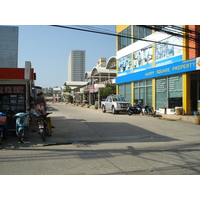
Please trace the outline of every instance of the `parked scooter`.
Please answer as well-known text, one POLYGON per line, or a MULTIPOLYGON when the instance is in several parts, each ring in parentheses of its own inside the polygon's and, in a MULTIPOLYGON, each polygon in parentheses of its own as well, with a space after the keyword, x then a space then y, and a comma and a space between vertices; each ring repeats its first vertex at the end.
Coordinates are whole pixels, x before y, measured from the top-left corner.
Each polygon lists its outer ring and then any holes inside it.
POLYGON ((154 111, 153 107, 150 107, 147 103, 144 108, 144 115, 146 115, 155 117, 156 115, 156 111, 154 111))
POLYGON ((0 144, 1 146, 4 137, 6 136, 7 132, 7 115, 6 114, 1 112, 0 115, 0 144))
POLYGON ((46 119, 47 115, 52 114, 50 113, 46 113, 44 114, 39 116, 38 121, 39 128, 39 132, 43 141, 45 141, 46 136, 48 135, 49 137, 51 136, 51 132, 48 128, 47 120, 46 119))
POLYGON ((134 104, 133 108, 132 106, 128 106, 127 111, 127 112, 129 116, 133 114, 137 114, 144 113, 142 111, 142 107, 139 103, 136 105, 134 104))
POLYGON ((27 116, 29 115, 28 113, 20 112, 14 115, 14 116, 16 119, 16 134, 18 137, 20 142, 23 143, 24 139, 27 135, 28 129, 28 122, 29 120, 27 116))

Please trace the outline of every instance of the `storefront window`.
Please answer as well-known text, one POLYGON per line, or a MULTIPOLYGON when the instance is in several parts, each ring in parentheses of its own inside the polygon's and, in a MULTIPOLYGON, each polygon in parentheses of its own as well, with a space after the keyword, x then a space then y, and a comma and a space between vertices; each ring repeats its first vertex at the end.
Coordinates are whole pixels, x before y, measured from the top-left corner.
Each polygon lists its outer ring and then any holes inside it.
POLYGON ((152 85, 152 79, 147 79, 146 81, 146 85, 152 85))
POLYGON ((139 101, 141 106, 145 106, 147 104, 151 106, 152 106, 152 81, 150 78, 149 80, 145 80, 139 81, 134 82, 134 102, 136 105, 139 101))
POLYGON ((120 84, 119 86, 118 84, 118 91, 119 89, 118 94, 123 96, 124 94, 124 84, 120 84))
POLYGON ((131 83, 128 83, 124 84, 120 84, 119 87, 119 95, 121 95, 127 100, 131 102, 131 83))
POLYGON ((175 76, 171 76, 168 78, 169 84, 168 82, 169 86, 169 98, 178 97, 182 97, 182 79, 181 75, 177 75, 175 76))
POLYGON ((134 82, 134 86, 137 87, 139 87, 139 81, 135 81, 137 82, 134 82))
POLYGON ((131 102, 131 83, 127 83, 126 85, 125 83, 125 91, 126 91, 124 96, 126 100, 129 100, 127 101, 131 102))
POLYGON ((139 100, 141 105, 144 105, 146 93, 145 95, 145 87, 140 87, 139 90, 139 100))
POLYGON ((172 76, 169 76, 168 79, 169 96, 168 101, 168 107, 170 108, 181 107, 182 105, 182 75, 176 75, 172 76))
POLYGON ((139 81, 139 86, 144 86, 145 84, 145 80, 141 81, 139 81))
POLYGON ((138 101, 139 97, 139 88, 134 88, 134 97, 135 101, 138 101))
POLYGON ((152 105, 152 87, 146 87, 146 102, 148 105, 152 105))
POLYGON ((163 78, 160 78, 156 79, 156 109, 158 109, 162 107, 167 107, 167 77, 163 78))
POLYGON ((177 106, 182 106, 182 75, 172 75, 174 76, 170 76, 162 78, 157 78, 156 81, 156 109, 158 109, 162 107, 174 108, 177 106))

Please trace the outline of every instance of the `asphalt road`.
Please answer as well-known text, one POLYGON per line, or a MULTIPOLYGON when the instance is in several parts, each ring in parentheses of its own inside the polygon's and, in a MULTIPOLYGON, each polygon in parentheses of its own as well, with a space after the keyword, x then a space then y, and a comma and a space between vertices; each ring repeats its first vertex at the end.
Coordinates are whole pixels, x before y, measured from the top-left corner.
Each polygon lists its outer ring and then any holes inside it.
MULTIPOLYGON (((10 135, 0 148, 0 174, 4 175, 92 175, 180 175, 190 174, 195 175, 200 175, 200 159, 199 154, 200 148, 199 144, 200 132, 199 130, 200 126, 189 122, 170 120, 166 120, 144 116, 136 115, 129 116, 123 113, 114 115, 110 113, 102 113, 101 110, 96 110, 92 108, 85 108, 57 103, 52 105, 52 123, 55 127, 52 137, 47 138, 46 142, 43 142, 37 132, 30 132, 23 145, 19 143, 16 136, 10 135)), ((37 126, 31 126, 31 129, 37 129, 37 126)))

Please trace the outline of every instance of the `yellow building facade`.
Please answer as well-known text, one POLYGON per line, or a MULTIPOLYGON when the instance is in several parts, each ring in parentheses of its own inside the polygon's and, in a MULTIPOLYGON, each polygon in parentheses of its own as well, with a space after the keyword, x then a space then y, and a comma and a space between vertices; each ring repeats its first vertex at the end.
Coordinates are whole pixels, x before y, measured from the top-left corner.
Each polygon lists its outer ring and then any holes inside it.
POLYGON ((117 90, 117 94, 122 95, 133 104, 140 102, 142 106, 148 104, 157 110, 163 108, 168 109, 183 108, 183 114, 192 114, 193 112, 198 110, 198 102, 200 102, 200 52, 198 49, 199 25, 167 26, 154 26, 120 25, 116 25, 116 42, 117 74, 116 78, 117 90))

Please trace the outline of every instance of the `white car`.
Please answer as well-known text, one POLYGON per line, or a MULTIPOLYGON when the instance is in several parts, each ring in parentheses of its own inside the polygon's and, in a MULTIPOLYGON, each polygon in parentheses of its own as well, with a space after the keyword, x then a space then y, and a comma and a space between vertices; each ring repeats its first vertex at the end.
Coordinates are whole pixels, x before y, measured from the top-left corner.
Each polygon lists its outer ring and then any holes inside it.
POLYGON ((102 111, 105 113, 106 111, 110 111, 114 114, 115 114, 121 111, 127 111, 127 109, 130 104, 131 103, 124 98, 124 97, 117 95, 110 95, 112 96, 108 96, 105 101, 102 101, 101 104, 102 111))

